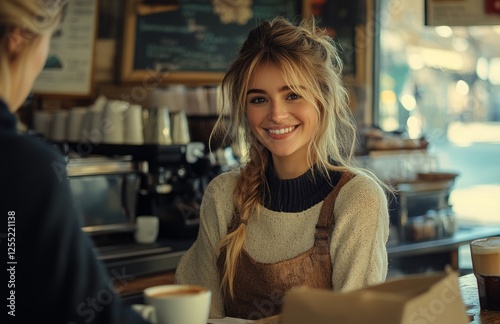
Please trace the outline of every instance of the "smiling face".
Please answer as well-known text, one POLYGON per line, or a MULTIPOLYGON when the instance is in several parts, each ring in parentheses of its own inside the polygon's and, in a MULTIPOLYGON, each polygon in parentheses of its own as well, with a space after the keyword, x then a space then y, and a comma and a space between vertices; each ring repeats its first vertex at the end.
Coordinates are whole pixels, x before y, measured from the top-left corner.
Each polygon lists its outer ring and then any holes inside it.
MULTIPOLYGON (((298 176, 308 170, 310 166, 307 162, 308 145, 314 136, 319 124, 319 116, 315 107, 292 90, 286 82, 282 72, 276 65, 271 63, 259 65, 249 82, 246 100, 246 113, 250 128, 255 137, 271 152, 275 168, 280 178, 290 178, 298 176)), ((299 84, 293 86, 304 87, 299 84)))

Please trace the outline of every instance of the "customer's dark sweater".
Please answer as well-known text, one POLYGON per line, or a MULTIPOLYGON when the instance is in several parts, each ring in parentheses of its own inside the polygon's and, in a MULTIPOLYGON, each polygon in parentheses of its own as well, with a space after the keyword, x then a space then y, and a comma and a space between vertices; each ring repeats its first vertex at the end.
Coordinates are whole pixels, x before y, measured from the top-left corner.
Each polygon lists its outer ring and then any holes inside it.
POLYGON ((0 100, 0 259, 2 263, 0 296, 2 301, 0 307, 1 318, 7 318, 6 323, 30 323, 29 319, 44 323, 143 323, 142 319, 129 308, 124 306, 113 290, 113 284, 125 285, 132 279, 127 274, 126 269, 122 269, 111 278, 104 267, 97 259, 93 249, 93 243, 81 229, 67 180, 65 162, 62 156, 48 144, 31 136, 21 135, 16 132, 16 118, 8 109, 5 103, 0 100))

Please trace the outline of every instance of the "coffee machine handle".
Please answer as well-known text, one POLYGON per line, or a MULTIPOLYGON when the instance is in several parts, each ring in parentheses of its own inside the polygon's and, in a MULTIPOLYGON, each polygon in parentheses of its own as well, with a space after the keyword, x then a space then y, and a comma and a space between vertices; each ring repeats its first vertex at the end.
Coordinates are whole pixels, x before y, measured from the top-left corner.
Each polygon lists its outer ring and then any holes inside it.
POLYGON ((140 177, 135 174, 133 176, 127 175, 122 183, 121 198, 121 204, 123 209, 125 213, 129 218, 130 220, 135 221, 136 199, 140 184, 140 177))

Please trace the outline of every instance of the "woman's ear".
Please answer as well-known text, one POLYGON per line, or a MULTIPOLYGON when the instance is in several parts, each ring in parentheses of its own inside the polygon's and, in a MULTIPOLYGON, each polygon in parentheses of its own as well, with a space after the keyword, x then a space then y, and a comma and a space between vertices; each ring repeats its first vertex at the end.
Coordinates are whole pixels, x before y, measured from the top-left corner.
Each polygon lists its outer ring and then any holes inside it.
POLYGON ((21 52, 25 45, 27 40, 26 39, 22 34, 22 30, 18 27, 13 27, 11 31, 9 33, 7 37, 7 52, 9 56, 10 61, 11 60, 15 59, 20 52, 21 52))

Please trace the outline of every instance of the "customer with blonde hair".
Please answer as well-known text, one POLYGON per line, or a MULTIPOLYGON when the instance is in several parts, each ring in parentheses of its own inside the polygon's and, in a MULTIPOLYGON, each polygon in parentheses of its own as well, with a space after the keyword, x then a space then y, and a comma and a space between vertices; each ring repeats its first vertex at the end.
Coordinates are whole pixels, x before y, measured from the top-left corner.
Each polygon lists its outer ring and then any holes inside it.
POLYGON ((221 86, 224 104, 221 118, 226 118, 227 130, 235 142, 244 139, 240 147, 248 148, 247 159, 239 168, 220 175, 210 182, 204 194, 200 214, 200 227, 197 240, 182 258, 176 272, 176 282, 204 285, 213 291, 211 317, 227 316, 254 319, 279 313, 287 290, 300 285, 344 292, 383 282, 386 277, 388 264, 386 246, 389 229, 389 219, 385 189, 391 190, 370 172, 356 166, 353 155, 356 145, 356 127, 350 111, 347 92, 342 81, 342 64, 333 40, 316 27, 313 19, 306 19, 296 25, 281 17, 264 22, 250 32, 239 53, 225 75, 221 86))
POLYGON ((2 318, 8 319, 6 323, 29 323, 34 321, 48 323, 143 323, 144 321, 138 314, 122 304, 121 300, 114 290, 114 284, 126 285, 131 279, 122 268, 114 278, 110 278, 102 264, 97 260, 91 240, 82 231, 65 173, 65 162, 62 156, 46 143, 29 136, 21 134, 16 130, 16 112, 26 99, 36 78, 43 68, 48 54, 52 34, 60 22, 65 5, 64 1, 54 0, 0 0, 0 213, 2 221, 0 225, 0 241, 3 270, 2 293, 2 318))

